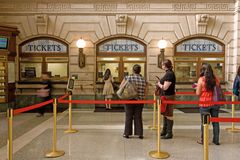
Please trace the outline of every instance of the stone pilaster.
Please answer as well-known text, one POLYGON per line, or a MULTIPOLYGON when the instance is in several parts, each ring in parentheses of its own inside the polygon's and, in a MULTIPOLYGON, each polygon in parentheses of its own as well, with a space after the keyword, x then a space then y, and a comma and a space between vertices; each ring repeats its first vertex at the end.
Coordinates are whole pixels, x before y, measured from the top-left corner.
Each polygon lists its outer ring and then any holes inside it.
POLYGON ((237 66, 239 66, 240 64, 240 52, 239 54, 240 50, 240 14, 239 16, 240 12, 240 0, 237 0, 235 4, 235 8, 234 23, 234 44, 233 48, 234 46, 233 57, 233 67, 236 72, 237 66))

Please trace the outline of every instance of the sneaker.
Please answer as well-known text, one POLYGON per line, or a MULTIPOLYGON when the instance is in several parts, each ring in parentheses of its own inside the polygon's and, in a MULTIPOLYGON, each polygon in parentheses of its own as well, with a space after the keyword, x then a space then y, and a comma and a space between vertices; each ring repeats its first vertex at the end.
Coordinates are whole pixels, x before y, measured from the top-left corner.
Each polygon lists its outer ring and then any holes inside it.
POLYGON ((139 139, 143 139, 144 138, 142 134, 141 136, 140 134, 139 139))

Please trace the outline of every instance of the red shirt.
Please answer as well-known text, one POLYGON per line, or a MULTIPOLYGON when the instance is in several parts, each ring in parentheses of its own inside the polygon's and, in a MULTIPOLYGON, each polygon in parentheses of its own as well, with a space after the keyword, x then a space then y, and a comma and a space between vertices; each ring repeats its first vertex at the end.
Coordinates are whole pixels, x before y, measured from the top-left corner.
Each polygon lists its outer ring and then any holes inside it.
MULTIPOLYGON (((205 76, 201 77, 198 79, 202 79, 202 85, 201 83, 202 87, 201 92, 199 99, 199 101, 203 102, 208 101, 213 101, 213 91, 207 91, 206 87, 206 83, 205 76)), ((213 106, 212 104, 201 104, 198 106, 202 107, 206 107, 213 106)), ((219 85, 220 83, 218 79, 216 77, 216 85, 219 85)))

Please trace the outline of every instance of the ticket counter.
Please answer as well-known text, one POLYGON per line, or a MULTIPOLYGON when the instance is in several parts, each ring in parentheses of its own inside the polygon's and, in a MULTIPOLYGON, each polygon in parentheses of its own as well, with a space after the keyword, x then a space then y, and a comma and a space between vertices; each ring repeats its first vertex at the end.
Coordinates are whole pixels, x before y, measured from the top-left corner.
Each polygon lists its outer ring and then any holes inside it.
MULTIPOLYGON (((115 93, 117 89, 116 85, 117 87, 121 82, 125 76, 132 74, 132 69, 133 65, 138 64, 142 67, 142 69, 141 73, 143 77, 146 77, 146 45, 141 42, 137 40, 128 38, 115 38, 108 40, 104 41, 97 45, 96 74, 96 87, 97 91, 96 95, 96 99, 104 99, 104 98, 102 94, 103 86, 104 85, 103 78, 106 69, 110 69, 112 75, 114 79, 115 87, 115 93)), ((113 99, 117 99, 116 95, 113 99)))

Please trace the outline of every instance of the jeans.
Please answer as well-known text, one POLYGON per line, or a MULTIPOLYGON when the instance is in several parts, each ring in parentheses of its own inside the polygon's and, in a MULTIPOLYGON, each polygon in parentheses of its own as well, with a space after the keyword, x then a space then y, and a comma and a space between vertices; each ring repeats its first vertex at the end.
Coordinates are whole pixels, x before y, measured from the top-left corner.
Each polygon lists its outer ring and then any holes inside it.
MULTIPOLYGON (((201 121, 201 140, 203 140, 203 115, 204 113, 208 113, 212 116, 210 117, 218 117, 219 113, 219 108, 221 108, 217 105, 213 105, 215 106, 204 107, 200 107, 201 121)), ((220 131, 219 122, 212 122, 213 130, 213 142, 214 142, 218 143, 219 141, 219 135, 220 131)))

